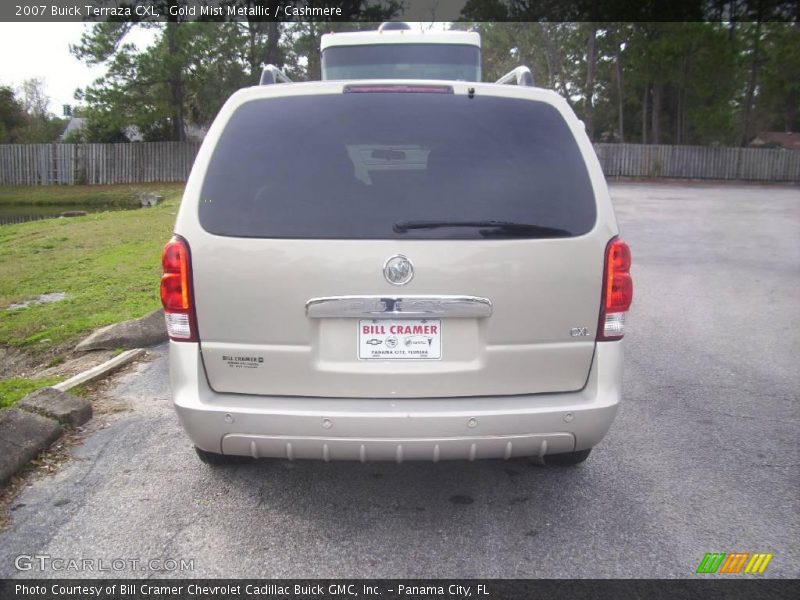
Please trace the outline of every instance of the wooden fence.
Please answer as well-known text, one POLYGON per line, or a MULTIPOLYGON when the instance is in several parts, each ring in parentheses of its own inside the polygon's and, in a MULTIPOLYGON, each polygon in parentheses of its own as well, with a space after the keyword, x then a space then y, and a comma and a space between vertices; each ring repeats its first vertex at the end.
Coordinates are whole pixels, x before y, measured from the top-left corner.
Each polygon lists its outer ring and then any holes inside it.
MULTIPOLYGON (((106 184, 186 181, 199 146, 197 142, 152 142, 154 143, 0 145, 0 185, 106 184)), ((800 152, 772 149, 622 144, 596 144, 595 148, 606 177, 653 177, 780 182, 800 182, 800 152)))
POLYGON ((147 143, 97 144, 54 144, 0 145, 0 185, 105 184, 159 182, 181 182, 187 179, 199 146, 197 142, 152 142, 147 143))
POLYGON ((800 152, 777 149, 653 145, 622 144, 595 144, 595 149, 606 177, 649 177, 776 182, 800 182, 800 152))

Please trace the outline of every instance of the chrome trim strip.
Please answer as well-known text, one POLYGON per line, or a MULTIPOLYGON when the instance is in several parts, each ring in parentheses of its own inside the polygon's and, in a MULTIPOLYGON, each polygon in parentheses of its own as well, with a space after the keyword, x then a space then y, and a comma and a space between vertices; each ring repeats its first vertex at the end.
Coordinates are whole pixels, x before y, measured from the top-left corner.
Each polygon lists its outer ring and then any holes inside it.
POLYGON ((485 318, 491 316, 493 308, 492 303, 488 298, 450 295, 438 296, 375 296, 336 296, 310 299, 306 304, 306 315, 310 318, 390 318, 394 317, 421 318, 441 317, 446 318, 485 318))

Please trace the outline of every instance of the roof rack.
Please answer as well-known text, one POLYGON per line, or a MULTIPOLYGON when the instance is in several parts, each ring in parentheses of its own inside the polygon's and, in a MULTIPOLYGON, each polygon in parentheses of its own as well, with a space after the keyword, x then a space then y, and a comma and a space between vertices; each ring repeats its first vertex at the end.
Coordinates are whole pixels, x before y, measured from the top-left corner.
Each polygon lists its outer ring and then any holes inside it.
POLYGON ((293 83, 282 71, 272 64, 267 64, 263 69, 260 80, 260 85, 271 85, 279 82, 286 83, 293 83))
POLYGON ((411 30, 410 24, 403 22, 383 22, 378 29, 379 32, 388 31, 411 30))
POLYGON ((505 84, 513 82, 517 85, 528 86, 533 86, 533 76, 530 69, 525 66, 518 66, 496 81, 497 84, 505 84))

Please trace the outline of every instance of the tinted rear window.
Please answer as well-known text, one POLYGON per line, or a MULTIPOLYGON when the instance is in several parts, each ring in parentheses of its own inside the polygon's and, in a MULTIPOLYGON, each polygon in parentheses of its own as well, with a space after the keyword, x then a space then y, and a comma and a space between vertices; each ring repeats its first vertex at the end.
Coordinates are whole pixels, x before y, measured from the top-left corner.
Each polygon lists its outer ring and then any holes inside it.
POLYGON ((438 79, 472 81, 480 81, 481 52, 477 46, 453 44, 373 44, 358 46, 340 46, 326 48, 322 54, 322 68, 323 78, 328 80, 343 79, 438 79))
POLYGON ((511 221, 559 230, 557 237, 578 236, 592 229, 597 215, 590 179, 575 140, 557 109, 540 102, 477 95, 473 98, 445 93, 401 93, 391 92, 301 96, 256 100, 245 103, 232 115, 214 150, 201 190, 199 217, 203 228, 215 234, 241 237, 337 239, 476 239, 487 237, 538 237, 535 233, 492 231, 475 227, 451 227, 397 230, 396 224, 412 221, 511 221))

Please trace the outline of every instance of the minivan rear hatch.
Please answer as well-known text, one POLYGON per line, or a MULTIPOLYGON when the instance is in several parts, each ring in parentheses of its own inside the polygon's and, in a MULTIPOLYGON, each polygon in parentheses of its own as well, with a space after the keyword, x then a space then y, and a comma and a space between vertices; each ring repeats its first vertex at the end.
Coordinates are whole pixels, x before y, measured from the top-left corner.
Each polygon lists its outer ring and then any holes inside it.
POLYGON ((205 169, 197 200, 197 229, 185 234, 191 249, 196 308, 203 361, 210 385, 219 392, 326 397, 454 397, 572 391, 583 388, 592 362, 608 231, 598 231, 595 193, 576 135, 558 108, 550 102, 504 95, 500 86, 456 93, 449 85, 398 84, 354 84, 338 86, 335 93, 259 96, 240 102, 223 126, 209 158, 194 167, 205 169))

